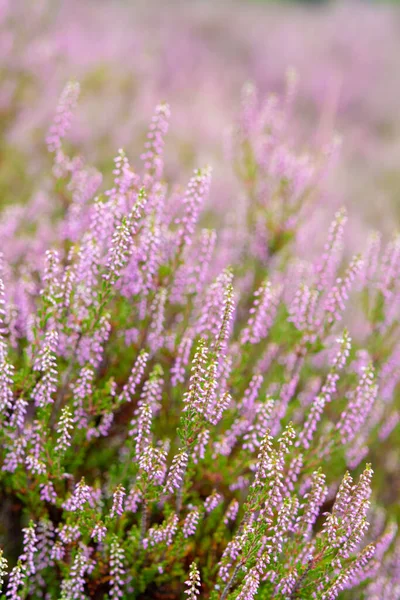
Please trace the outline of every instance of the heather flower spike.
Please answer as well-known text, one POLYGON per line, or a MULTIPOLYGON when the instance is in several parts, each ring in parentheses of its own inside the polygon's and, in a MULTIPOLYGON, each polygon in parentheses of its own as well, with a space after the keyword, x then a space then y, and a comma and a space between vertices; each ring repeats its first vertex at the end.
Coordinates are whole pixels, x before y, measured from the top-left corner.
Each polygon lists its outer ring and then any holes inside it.
POLYGON ((189 579, 185 583, 187 587, 186 593, 189 600, 195 600, 200 593, 201 582, 200 578, 200 574, 197 567, 196 563, 192 563, 190 568, 189 579))

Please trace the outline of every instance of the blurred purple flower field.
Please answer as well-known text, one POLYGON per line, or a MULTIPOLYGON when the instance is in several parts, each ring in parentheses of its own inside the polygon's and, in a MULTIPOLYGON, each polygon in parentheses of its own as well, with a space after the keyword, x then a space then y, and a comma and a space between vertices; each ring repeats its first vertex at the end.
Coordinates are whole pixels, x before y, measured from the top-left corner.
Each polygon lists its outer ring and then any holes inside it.
POLYGON ((400 89, 400 11, 390 6, 370 6, 360 3, 336 3, 319 7, 220 2, 169 2, 167 11, 162 2, 42 1, 33 3, 3 1, 1 67, 2 78, 1 97, 2 122, 8 145, 35 157, 30 169, 43 169, 43 137, 61 90, 68 79, 76 78, 82 86, 82 96, 70 140, 95 166, 110 164, 110 148, 124 147, 132 158, 137 157, 137 140, 142 141, 152 107, 163 99, 171 105, 172 116, 167 168, 171 177, 185 165, 188 171, 198 163, 211 162, 215 168, 214 189, 220 206, 232 213, 240 202, 224 157, 224 144, 240 102, 240 90, 245 82, 254 83, 261 96, 271 92, 283 92, 286 70, 293 67, 299 76, 299 88, 293 125, 301 144, 329 142, 334 130, 344 139, 342 154, 332 189, 333 203, 355 203, 357 213, 362 212, 368 222, 390 230, 392 211, 398 219, 396 198, 399 182, 396 173, 400 150, 397 100, 400 89))

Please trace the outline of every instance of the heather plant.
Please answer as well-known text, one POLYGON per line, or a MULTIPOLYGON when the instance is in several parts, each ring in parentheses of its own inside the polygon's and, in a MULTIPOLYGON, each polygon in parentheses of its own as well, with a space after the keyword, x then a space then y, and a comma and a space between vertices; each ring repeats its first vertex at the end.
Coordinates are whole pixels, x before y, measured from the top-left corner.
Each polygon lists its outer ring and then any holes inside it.
POLYGON ((400 596, 397 492, 386 493, 399 450, 395 443, 398 420, 400 238, 385 243, 374 233, 358 256, 344 260, 345 208, 334 213, 323 250, 310 260, 295 255, 296 242, 319 198, 336 143, 304 152, 289 133, 295 79, 290 74, 286 95, 258 101, 255 90, 246 87, 231 143, 231 155, 239 186, 248 197, 246 217, 233 244, 225 233, 205 228, 202 210, 212 190, 210 166, 197 168, 185 186, 167 184, 164 174, 164 150, 170 118, 169 105, 159 104, 152 119, 139 167, 133 167, 123 149, 116 154, 111 185, 81 157, 68 153, 66 140, 79 94, 79 84, 71 81, 63 91, 46 141, 53 171, 42 184, 46 200, 31 199, 24 210, 41 215, 29 225, 23 215, 14 215, 14 237, 0 265, 1 536, 0 577, 4 599, 169 598, 331 600, 335 598, 395 599, 400 596))
MULTIPOLYGON (((167 11, 163 0, 142 0, 103 2, 96 0, 0 0, 0 202, 9 204, 10 218, 22 208, 14 200, 25 201, 38 191, 38 178, 49 171, 44 138, 60 90, 69 76, 78 78, 84 89, 67 146, 84 154, 108 179, 111 153, 122 146, 136 164, 147 126, 149 107, 166 98, 174 108, 164 178, 170 182, 184 181, 198 162, 214 164, 213 189, 219 200, 212 205, 213 213, 230 214, 234 197, 235 211, 242 201, 227 161, 223 157, 224 130, 231 124, 243 81, 254 81, 262 95, 270 91, 283 92, 285 68, 292 64, 301 75, 300 96, 292 126, 303 140, 329 141, 333 122, 346 139, 339 171, 332 180, 331 195, 345 201, 354 217, 352 232, 353 249, 362 244, 363 223, 391 232, 393 217, 397 218, 398 163, 399 159, 398 138, 399 125, 397 99, 400 88, 400 40, 397 27, 399 7, 372 2, 343 1, 325 3, 317 9, 302 3, 263 3, 246 1, 169 1, 167 11)), ((13 239, 12 223, 5 223, 0 234, 6 245, 13 239)), ((317 230, 328 226, 319 216, 317 230)), ((43 188, 38 203, 45 203, 43 188)))

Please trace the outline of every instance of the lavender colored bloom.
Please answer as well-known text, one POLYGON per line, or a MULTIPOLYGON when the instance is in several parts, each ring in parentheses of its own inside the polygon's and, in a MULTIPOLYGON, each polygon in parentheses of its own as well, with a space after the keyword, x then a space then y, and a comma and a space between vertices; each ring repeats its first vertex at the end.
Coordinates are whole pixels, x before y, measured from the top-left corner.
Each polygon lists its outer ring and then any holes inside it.
POLYGON ((185 368, 189 361, 189 357, 190 353, 193 343, 193 339, 190 335, 186 337, 183 337, 177 349, 176 359, 174 364, 171 369, 171 384, 174 388, 178 383, 183 383, 185 375, 185 368))
POLYGON ((353 440, 357 431, 361 428, 370 412, 377 396, 377 387, 375 382, 373 366, 371 365, 364 369, 360 378, 358 386, 350 395, 347 408, 344 410, 336 427, 340 433, 342 438, 342 442, 345 444, 353 440))
POLYGON ((145 145, 146 150, 141 156, 148 174, 149 184, 161 178, 163 171, 163 163, 162 156, 164 145, 164 136, 167 134, 168 130, 170 115, 170 106, 166 103, 157 105, 152 121, 149 133, 147 135, 147 141, 145 145))
POLYGON ((32 393, 32 398, 34 399, 36 406, 40 407, 45 406, 54 402, 53 396, 56 391, 57 387, 56 353, 58 341, 58 335, 56 331, 51 331, 46 334, 43 347, 35 361, 34 365, 34 369, 40 372, 41 378, 35 387, 32 393))
POLYGON ((72 112, 75 109, 80 91, 80 85, 76 82, 69 82, 64 89, 60 98, 55 119, 47 138, 48 147, 50 152, 55 152, 61 148, 61 142, 70 128, 71 124, 72 112))
POLYGON ((148 445, 143 451, 139 459, 139 465, 142 470, 148 474, 149 481, 153 482, 158 485, 162 485, 164 481, 167 467, 166 466, 166 451, 163 449, 154 448, 148 445))
POLYGON ((185 583, 188 589, 184 591, 187 596, 188 600, 195 600, 200 593, 201 583, 200 574, 198 569, 196 563, 192 563, 190 568, 189 579, 185 583))
POLYGON ((342 249, 344 228, 347 220, 347 215, 346 210, 343 208, 335 214, 335 217, 330 227, 328 235, 328 240, 325 245, 323 254, 315 267, 316 279, 316 287, 318 291, 325 290, 327 286, 331 284, 337 265, 338 257, 342 249))
POLYGON ((195 508, 189 512, 184 521, 183 526, 183 534, 185 538, 187 538, 195 534, 198 524, 200 520, 200 512, 198 508, 195 508))
POLYGON ((65 510, 73 512, 78 511, 82 511, 86 503, 90 503, 92 496, 92 491, 90 487, 85 482, 83 477, 80 482, 76 485, 73 493, 69 499, 65 502, 63 506, 65 510))
POLYGON ((102 542, 105 537, 107 533, 107 529, 106 526, 101 523, 97 523, 99 524, 96 524, 92 531, 91 536, 94 540, 98 542, 102 542))
POLYGON ((151 316, 151 324, 148 339, 148 343, 152 353, 155 353, 163 344, 163 332, 165 316, 165 307, 167 299, 167 294, 165 289, 160 289, 157 293, 150 310, 151 316))
POLYGON ((320 509, 326 499, 327 493, 327 488, 325 482, 325 477, 321 472, 317 471, 312 474, 311 488, 304 496, 303 501, 300 507, 300 514, 297 518, 295 526, 295 530, 308 540, 311 536, 312 528, 319 514, 320 509))
POLYGON ((209 513, 213 511, 223 500, 223 498, 221 494, 215 491, 213 491, 213 493, 205 499, 204 504, 204 508, 206 513, 209 513))
POLYGON ((289 308, 290 315, 288 320, 293 323, 298 330, 302 332, 306 341, 314 341, 315 337, 314 333, 316 324, 316 314, 318 298, 318 290, 312 289, 306 284, 302 284, 295 295, 292 303, 289 308))
POLYGON ((255 344, 266 338, 268 332, 272 325, 276 315, 278 295, 275 289, 274 291, 271 284, 267 279, 254 294, 255 297, 252 308, 250 310, 250 315, 247 326, 242 330, 241 339, 241 343, 249 342, 255 344))
POLYGON ((183 401, 186 405, 185 409, 195 409, 200 412, 204 412, 205 394, 205 389, 206 367, 208 360, 208 351, 204 339, 200 339, 192 364, 188 390, 183 396, 183 401))
POLYGON ((62 561, 65 555, 65 548, 61 542, 57 540, 53 546, 51 550, 50 555, 51 560, 56 561, 62 561))
POLYGON ((7 356, 7 346, 4 337, 7 329, 4 322, 5 316, 5 302, 4 283, 0 277, 0 414, 4 414, 7 411, 12 408, 13 402, 13 390, 12 392, 14 368, 8 361, 7 356))
POLYGON ((61 587, 62 596, 61 597, 66 600, 85 600, 85 582, 86 584, 85 576, 88 572, 90 568, 90 565, 88 553, 88 549, 82 544, 76 552, 69 574, 69 578, 64 580, 61 587))
POLYGON ((360 272, 363 264, 361 257, 357 256, 353 258, 353 259, 343 277, 344 278, 338 277, 334 285, 329 292, 324 304, 324 312, 327 316, 328 324, 342 319, 342 314, 346 305, 351 287, 354 281, 360 272))
POLYGON ((124 499, 126 492, 123 486, 119 485, 115 491, 113 495, 113 502, 112 507, 110 513, 110 517, 121 516, 123 515, 124 509, 123 505, 124 503, 124 499))
POLYGON ((0 589, 2 588, 4 581, 4 577, 7 573, 8 563, 7 559, 3 556, 3 552, 4 551, 0 550, 0 589))
POLYGON ((123 589, 125 584, 124 577, 126 572, 124 568, 124 563, 125 555, 124 551, 120 546, 116 538, 114 538, 111 544, 110 553, 110 598, 113 600, 117 600, 123 596, 123 589))
POLYGON ((94 377, 94 373, 93 369, 89 367, 84 367, 81 371, 77 381, 71 386, 74 398, 74 420, 77 424, 78 428, 82 429, 87 426, 87 414, 84 405, 84 401, 92 395, 92 385, 94 377))
POLYGON ((249 571, 249 573, 245 576, 243 585, 237 598, 239 600, 254 600, 258 591, 260 583, 260 577, 256 567, 249 571))
POLYGON ((26 574, 31 575, 35 574, 36 570, 34 559, 35 554, 37 551, 37 541, 36 528, 32 521, 28 527, 23 529, 24 536, 23 547, 23 553, 20 558, 26 565, 26 574))
POLYGON ((224 522, 227 526, 230 522, 232 522, 236 520, 239 509, 239 502, 235 499, 233 500, 232 500, 225 513, 224 518, 224 522))
POLYGON ((354 578, 357 575, 365 568, 374 555, 375 549, 373 545, 370 545, 365 548, 351 565, 345 569, 342 569, 339 574, 335 579, 333 584, 321 595, 321 600, 335 600, 339 594, 346 586, 350 579, 354 578))
POLYGON ((149 357, 148 352, 142 351, 138 356, 134 365, 132 371, 126 384, 125 384, 119 397, 119 402, 131 402, 132 398, 135 394, 137 388, 141 381, 143 377, 144 373, 149 357))
POLYGON ((135 435, 135 441, 136 455, 138 456, 145 451, 147 446, 150 442, 151 436, 152 413, 151 408, 145 401, 139 406, 135 420, 132 422, 133 428, 130 433, 135 435))
POLYGON ((22 563, 18 561, 18 563, 10 572, 8 584, 6 593, 6 597, 10 600, 20 600, 20 595, 18 590, 23 584, 26 576, 24 567, 22 563))
POLYGON ((38 524, 37 529, 37 553, 35 559, 35 564, 36 562, 38 573, 49 566, 53 566, 53 561, 51 557, 51 553, 54 543, 54 539, 55 535, 53 523, 50 521, 42 519, 38 524))
POLYGON ((207 446, 210 438, 210 432, 208 429, 204 429, 198 436, 195 444, 193 448, 192 455, 193 461, 196 465, 202 460, 204 460, 205 455, 207 446))
POLYGON ((57 443, 55 447, 55 451, 62 453, 70 446, 71 442, 71 434, 70 432, 73 428, 73 421, 72 414, 68 406, 62 409, 59 424, 58 422, 57 430, 59 437, 57 443))
POLYGON ((184 245, 191 245, 195 226, 199 217, 200 209, 208 194, 211 182, 211 167, 207 167, 195 171, 189 182, 183 201, 184 213, 183 217, 178 221, 179 225, 177 236, 177 245, 180 252, 184 245))
POLYGON ((176 490, 180 489, 183 483, 183 480, 188 463, 189 459, 188 454, 184 451, 180 449, 179 453, 174 456, 167 478, 165 485, 165 493, 172 493, 176 490))

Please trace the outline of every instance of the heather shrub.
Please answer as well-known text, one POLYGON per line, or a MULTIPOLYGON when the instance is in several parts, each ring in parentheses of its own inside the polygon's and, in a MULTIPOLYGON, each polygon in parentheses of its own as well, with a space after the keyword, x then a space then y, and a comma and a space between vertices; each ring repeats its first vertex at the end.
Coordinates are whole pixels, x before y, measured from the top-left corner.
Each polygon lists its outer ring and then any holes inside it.
POLYGON ((111 186, 81 157, 68 152, 66 139, 80 91, 75 81, 65 87, 46 141, 53 170, 24 207, 4 212, 10 240, 1 263, 0 305, 1 497, 1 571, 3 599, 155 598, 268 599, 400 598, 397 481, 393 476, 398 419, 399 237, 386 243, 374 232, 360 254, 348 259, 344 252, 345 208, 333 213, 324 248, 307 260, 298 253, 298 241, 307 237, 309 216, 323 197, 324 180, 338 147, 336 140, 320 148, 298 146, 289 128, 294 79, 290 76, 285 96, 258 100, 255 88, 245 88, 229 151, 239 188, 247 200, 242 222, 217 230, 208 227, 219 220, 201 212, 211 191, 211 167, 198 168, 184 188, 180 181, 167 184, 163 171, 170 110, 167 104, 156 106, 139 166, 133 167, 122 149, 115 159, 111 186))

